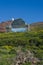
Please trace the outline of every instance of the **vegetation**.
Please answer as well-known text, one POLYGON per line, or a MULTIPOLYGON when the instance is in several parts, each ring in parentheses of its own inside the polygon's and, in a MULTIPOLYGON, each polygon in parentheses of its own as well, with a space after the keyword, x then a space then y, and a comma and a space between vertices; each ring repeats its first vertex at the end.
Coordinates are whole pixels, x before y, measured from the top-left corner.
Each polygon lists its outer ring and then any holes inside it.
MULTIPOLYGON (((15 62, 11 59, 14 58, 15 58, 17 54, 17 50, 20 50, 21 49, 24 53, 26 49, 30 50, 33 54, 34 52, 34 56, 38 58, 40 61, 40 62, 36 64, 38 65, 42 65, 43 63, 43 31, 39 31, 41 32, 28 32, 18 33, 20 32, 16 33, 11 33, 13 32, 9 33, 0 33, 0 65, 11 65, 11 63, 15 62)), ((29 63, 22 64, 25 65, 31 65, 31 63, 27 62, 29 63)), ((12 65, 13 65, 13 64, 12 63, 12 65)))
POLYGON ((30 27, 31 31, 43 31, 43 22, 38 22, 30 24, 30 27))

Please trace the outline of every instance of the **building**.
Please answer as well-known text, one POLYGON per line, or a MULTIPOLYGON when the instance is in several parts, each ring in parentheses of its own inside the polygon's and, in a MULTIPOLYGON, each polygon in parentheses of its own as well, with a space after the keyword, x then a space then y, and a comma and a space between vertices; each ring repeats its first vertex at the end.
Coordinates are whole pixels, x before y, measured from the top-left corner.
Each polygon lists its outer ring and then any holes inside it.
POLYGON ((12 22, 11 21, 8 21, 0 23, 0 32, 10 32, 10 30, 9 26, 10 26, 12 22))
POLYGON ((5 22, 0 23, 0 32, 23 32, 27 31, 27 27, 28 27, 25 23, 21 18, 14 20, 14 18, 11 18, 13 19, 5 22))

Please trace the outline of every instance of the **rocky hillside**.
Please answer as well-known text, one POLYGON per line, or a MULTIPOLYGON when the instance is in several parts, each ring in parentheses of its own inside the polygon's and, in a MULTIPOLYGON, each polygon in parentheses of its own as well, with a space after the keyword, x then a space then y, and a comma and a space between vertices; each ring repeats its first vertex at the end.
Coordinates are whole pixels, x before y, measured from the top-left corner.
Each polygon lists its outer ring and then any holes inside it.
POLYGON ((38 22, 30 24, 30 27, 32 31, 40 31, 41 30, 42 32, 43 28, 43 22, 38 22))
POLYGON ((14 60, 15 64, 16 65, 26 65, 24 64, 28 65, 29 64, 25 64, 29 62, 30 63, 32 63, 30 65, 33 65, 38 64, 36 63, 41 61, 37 58, 33 56, 35 55, 32 53, 28 50, 27 50, 24 52, 20 50, 17 52, 17 56, 15 58, 15 62, 14 60))
POLYGON ((39 31, 41 32, 27 32, 15 33, 9 32, 11 33, 0 33, 0 65, 43 65, 43 32, 39 31))

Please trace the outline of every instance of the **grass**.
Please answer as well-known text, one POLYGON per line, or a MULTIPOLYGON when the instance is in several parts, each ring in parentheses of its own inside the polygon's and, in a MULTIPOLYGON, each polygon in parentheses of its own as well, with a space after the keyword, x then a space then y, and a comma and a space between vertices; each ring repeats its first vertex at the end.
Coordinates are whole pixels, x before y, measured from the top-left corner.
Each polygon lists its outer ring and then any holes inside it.
MULTIPOLYGON (((16 54, 17 50, 21 50, 20 49, 25 52, 26 48, 27 49, 34 53, 34 57, 35 56, 40 59, 43 59, 43 36, 43 32, 28 32, 18 33, 14 33, 10 32, 12 33, 0 33, 0 65, 11 65, 13 62, 12 58, 15 58, 16 56, 16 54), (34 42, 29 42, 29 41, 33 41, 34 42)), ((31 63, 24 63, 26 64, 22 64, 25 65, 31 65, 31 63)), ((43 60, 42 61, 39 63, 43 62, 43 60)))

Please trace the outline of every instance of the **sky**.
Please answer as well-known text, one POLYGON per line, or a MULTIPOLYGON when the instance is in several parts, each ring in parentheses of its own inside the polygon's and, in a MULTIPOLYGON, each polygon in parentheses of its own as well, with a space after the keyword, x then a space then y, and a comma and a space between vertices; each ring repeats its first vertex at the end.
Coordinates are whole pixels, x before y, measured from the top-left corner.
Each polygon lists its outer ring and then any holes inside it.
POLYGON ((13 18, 15 19, 20 18, 21 18, 27 23, 32 23, 36 22, 43 21, 43 0, 0 0, 0 22, 10 20, 13 18))

